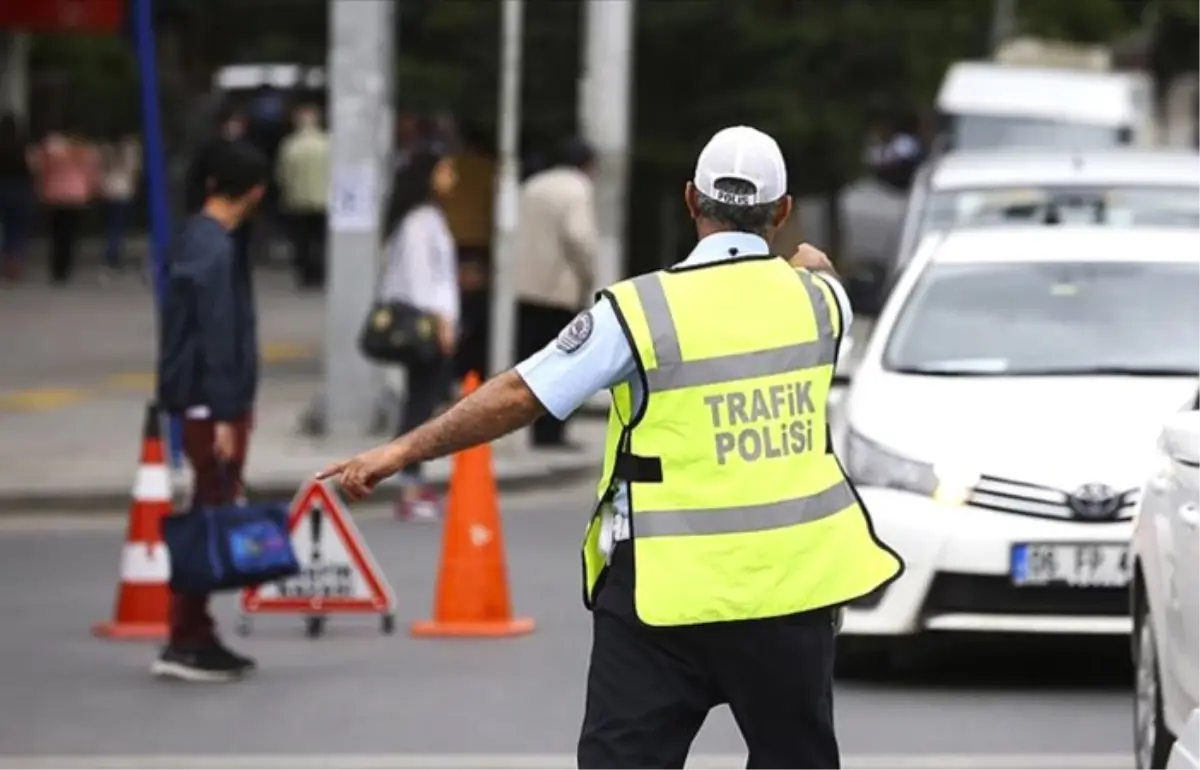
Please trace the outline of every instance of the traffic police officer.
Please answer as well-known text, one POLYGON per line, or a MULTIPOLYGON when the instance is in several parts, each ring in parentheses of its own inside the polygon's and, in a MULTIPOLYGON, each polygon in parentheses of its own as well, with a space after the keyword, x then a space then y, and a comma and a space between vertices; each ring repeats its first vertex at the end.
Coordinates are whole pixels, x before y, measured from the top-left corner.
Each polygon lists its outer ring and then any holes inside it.
POLYGON ((790 212, 784 159, 773 138, 741 125, 717 133, 702 152, 684 198, 700 237, 696 248, 680 265, 611 285, 545 349, 493 379, 440 417, 393 442, 326 468, 319 477, 337 476, 346 493, 356 499, 407 462, 428 459, 496 438, 529 423, 543 412, 564 418, 602 388, 612 392, 604 469, 583 547, 585 604, 593 611, 593 644, 578 761, 583 768, 682 767, 691 743, 712 706, 727 702, 749 747, 749 768, 830 768, 840 766, 831 705, 834 637, 838 607, 895 579, 903 569, 899 556, 880 542, 830 446, 826 404, 841 340, 852 318, 848 302, 821 252, 803 245, 790 263, 769 253, 768 241, 790 212))

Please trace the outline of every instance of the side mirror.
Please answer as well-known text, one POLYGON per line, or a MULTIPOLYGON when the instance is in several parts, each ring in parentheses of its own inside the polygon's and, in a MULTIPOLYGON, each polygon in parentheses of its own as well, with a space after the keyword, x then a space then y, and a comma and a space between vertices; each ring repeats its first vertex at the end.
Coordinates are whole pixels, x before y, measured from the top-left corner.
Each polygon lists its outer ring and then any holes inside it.
POLYGON ((1200 465, 1200 411, 1186 411, 1174 414, 1166 421, 1160 441, 1165 452, 1174 459, 1191 465, 1200 465))

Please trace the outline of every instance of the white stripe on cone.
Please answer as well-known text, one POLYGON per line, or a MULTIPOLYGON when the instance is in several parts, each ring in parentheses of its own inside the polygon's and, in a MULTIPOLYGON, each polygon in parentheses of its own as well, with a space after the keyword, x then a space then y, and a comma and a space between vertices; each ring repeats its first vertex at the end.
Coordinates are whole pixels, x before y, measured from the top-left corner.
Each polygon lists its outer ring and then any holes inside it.
POLYGON ((126 543, 123 549, 121 563, 121 582, 129 584, 163 584, 169 580, 169 553, 164 543, 146 543, 126 543))
POLYGON ((167 468, 164 464, 146 465, 139 465, 136 475, 132 495, 135 501, 147 502, 152 501, 171 501, 171 485, 170 476, 167 468))

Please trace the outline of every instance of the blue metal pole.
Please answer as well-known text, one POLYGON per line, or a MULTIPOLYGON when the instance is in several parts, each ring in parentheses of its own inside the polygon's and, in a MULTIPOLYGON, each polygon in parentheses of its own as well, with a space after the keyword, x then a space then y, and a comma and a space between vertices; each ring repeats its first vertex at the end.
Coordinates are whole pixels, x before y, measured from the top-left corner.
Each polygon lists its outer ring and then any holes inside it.
MULTIPOLYGON (((169 195, 165 154, 161 130, 156 59, 157 55, 154 27, 154 0, 131 0, 130 5, 133 15, 133 34, 140 78, 141 107, 149 215, 152 277, 158 306, 161 308, 167 287, 167 265, 170 234, 169 195)), ((176 417, 169 421, 167 428, 171 465, 177 469, 182 463, 182 426, 176 417)))

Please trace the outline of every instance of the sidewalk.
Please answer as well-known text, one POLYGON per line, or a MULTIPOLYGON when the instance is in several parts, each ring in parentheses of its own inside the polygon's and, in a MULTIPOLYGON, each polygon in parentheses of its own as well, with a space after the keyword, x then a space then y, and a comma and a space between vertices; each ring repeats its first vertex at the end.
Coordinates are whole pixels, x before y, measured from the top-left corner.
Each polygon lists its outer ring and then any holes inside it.
MULTIPOLYGON (((108 396, 47 411, 0 414, 0 514, 36 511, 126 513, 139 457, 145 401, 134 394, 108 396)), ((341 441, 306 438, 297 431, 298 419, 318 386, 316 378, 272 379, 263 383, 246 474, 247 483, 253 497, 290 499, 302 484, 326 464, 378 444, 383 439, 369 436, 341 441)), ((572 438, 584 446, 579 452, 535 451, 526 447, 523 435, 494 447, 494 468, 500 490, 564 484, 599 472, 604 426, 601 420, 583 418, 571 423, 572 438)), ((450 474, 448 459, 427 464, 426 474, 435 485, 445 486, 450 474)), ((178 500, 187 498, 187 473, 183 473, 174 492, 178 500)), ((391 488, 386 483, 378 493, 385 497, 391 488)))
MULTIPOLYGON (((134 272, 102 284, 94 267, 84 267, 70 286, 51 288, 36 264, 23 284, 0 286, 0 329, 4 329, 4 355, 0 357, 0 512, 55 511, 126 512, 138 459, 145 404, 152 394, 156 331, 153 297, 134 272)), ((285 270, 258 269, 255 276, 264 364, 255 434, 246 475, 253 493, 261 496, 290 498, 299 486, 324 465, 378 443, 378 436, 340 442, 309 439, 299 433, 299 420, 321 388, 320 353, 323 338, 324 298, 320 293, 299 293, 285 270)), ((573 433, 586 451, 562 454, 525 450, 520 437, 495 449, 495 467, 500 488, 560 483, 598 471, 604 425, 596 420, 582 420, 573 433)), ((449 462, 431 462, 428 473, 437 484, 448 480, 449 462)))
MULTIPOLYGON (((50 287, 41 269, 32 269, 23 282, 14 285, 0 282, 0 326, 4 337, 3 354, 0 358, 0 410, 10 403, 36 404, 41 391, 79 399, 110 386, 130 387, 138 383, 148 393, 155 356, 157 325, 154 297, 133 269, 110 283, 102 283, 100 271, 91 266, 81 269, 68 286, 50 287)), ((286 271, 259 269, 255 275, 261 338, 268 365, 287 363, 294 368, 304 361, 315 361, 322 341, 324 317, 324 297, 319 293, 298 293, 286 271)), ((315 363, 307 369, 316 372, 315 363)))

